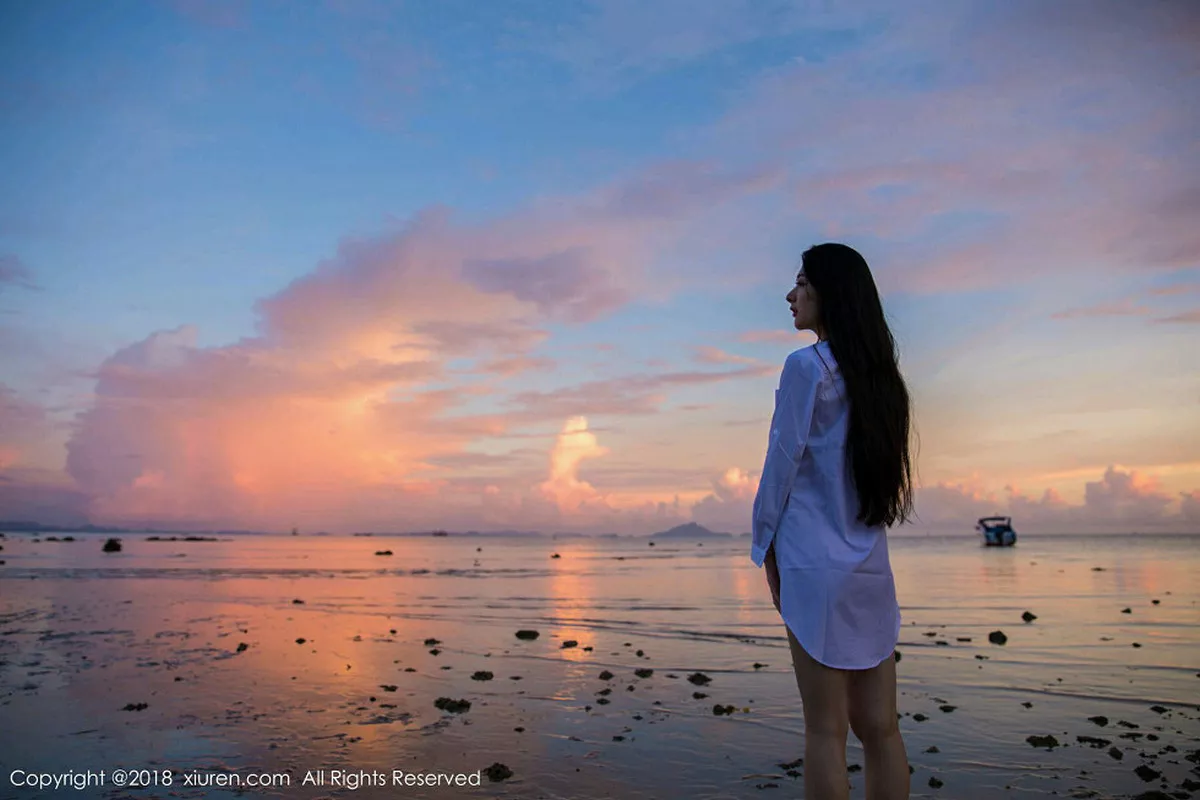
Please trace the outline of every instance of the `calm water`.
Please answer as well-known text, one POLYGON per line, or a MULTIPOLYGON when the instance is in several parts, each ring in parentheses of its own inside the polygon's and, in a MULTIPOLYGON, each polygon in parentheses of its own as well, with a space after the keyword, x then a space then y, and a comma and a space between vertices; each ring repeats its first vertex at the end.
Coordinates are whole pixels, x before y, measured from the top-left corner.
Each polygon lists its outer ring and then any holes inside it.
MULTIPOLYGON (((291 788, 246 790, 251 797, 396 797, 395 789, 300 786, 308 769, 471 772, 502 761, 514 776, 476 788, 405 789, 410 797, 800 797, 803 783, 779 766, 803 755, 803 722, 785 639, 760 572, 747 560, 748 539, 696 542, 523 539, 254 536, 214 542, 152 541, 126 534, 123 553, 102 554, 100 536, 56 543, 8 533, 0 576, 0 796, 54 796, 8 785, 11 769, 59 771, 135 767, 287 773, 291 788), (453 715, 433 706, 439 696, 471 700, 471 710, 453 715), (518 628, 540 631, 535 642, 516 639, 518 628), (697 670, 712 679, 705 687, 685 680, 697 670), (733 715, 714 716, 713 704, 733 705, 733 715)), ((972 538, 893 538, 892 553, 905 621, 900 645, 901 723, 914 769, 914 797, 1122 797, 1150 789, 1192 788, 1200 742, 1200 537, 1026 537, 1014 549, 984 549, 972 538), (1061 746, 1035 749, 1026 737, 1050 734, 1061 746), (1008 635, 1004 647, 988 643, 995 629, 1008 635)), ((237 796, 227 791, 175 787, 124 793, 111 787, 56 796, 237 796)), ((862 797, 862 772, 848 774, 856 797, 862 797)), ((852 736, 849 763, 863 763, 852 736)))

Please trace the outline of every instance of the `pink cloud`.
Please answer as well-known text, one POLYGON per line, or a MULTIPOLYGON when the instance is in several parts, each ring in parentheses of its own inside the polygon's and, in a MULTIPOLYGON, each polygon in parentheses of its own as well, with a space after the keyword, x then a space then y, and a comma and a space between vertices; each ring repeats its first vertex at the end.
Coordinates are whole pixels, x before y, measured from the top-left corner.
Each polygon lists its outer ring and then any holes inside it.
POLYGON ((793 331, 783 330, 755 330, 741 333, 737 337, 737 341, 744 343, 761 343, 786 344, 801 347, 804 340, 793 331))
POLYGON ((715 347, 707 346, 695 346, 694 351, 694 357, 697 362, 705 364, 742 364, 763 367, 767 366, 757 359, 730 353, 715 347))
POLYGON ((1156 323, 1171 323, 1194 324, 1200 324, 1200 309, 1195 309, 1190 311, 1164 317, 1155 320, 1156 323))
POLYGON ((1114 303, 1106 303, 1072 309, 1065 311, 1054 313, 1051 318, 1060 320, 1091 317, 1132 316, 1145 316, 1153 312, 1146 306, 1135 304, 1127 300, 1114 303))

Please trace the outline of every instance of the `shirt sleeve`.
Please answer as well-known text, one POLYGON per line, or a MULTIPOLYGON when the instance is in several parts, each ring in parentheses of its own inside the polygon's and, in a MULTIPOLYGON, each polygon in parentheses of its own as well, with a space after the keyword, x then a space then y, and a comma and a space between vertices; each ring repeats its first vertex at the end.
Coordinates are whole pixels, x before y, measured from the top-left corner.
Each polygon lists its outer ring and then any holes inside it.
POLYGON ((751 557, 756 565, 761 566, 777 530, 784 506, 791 491, 810 430, 820 379, 820 372, 805 351, 798 351, 787 358, 782 372, 771 424, 766 457, 753 507, 751 557))

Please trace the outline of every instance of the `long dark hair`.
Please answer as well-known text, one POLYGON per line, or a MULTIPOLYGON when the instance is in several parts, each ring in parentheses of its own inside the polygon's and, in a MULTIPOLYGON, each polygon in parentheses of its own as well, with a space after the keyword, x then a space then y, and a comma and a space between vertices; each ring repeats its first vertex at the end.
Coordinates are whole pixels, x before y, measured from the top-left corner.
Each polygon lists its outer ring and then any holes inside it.
POLYGON ((913 497, 909 443, 911 422, 909 393, 899 369, 896 343, 887 323, 875 283, 865 259, 853 248, 840 243, 824 243, 809 248, 802 256, 802 270, 816 296, 822 331, 842 374, 848 396, 849 420, 846 448, 859 502, 859 520, 872 527, 907 522, 913 514, 913 497))

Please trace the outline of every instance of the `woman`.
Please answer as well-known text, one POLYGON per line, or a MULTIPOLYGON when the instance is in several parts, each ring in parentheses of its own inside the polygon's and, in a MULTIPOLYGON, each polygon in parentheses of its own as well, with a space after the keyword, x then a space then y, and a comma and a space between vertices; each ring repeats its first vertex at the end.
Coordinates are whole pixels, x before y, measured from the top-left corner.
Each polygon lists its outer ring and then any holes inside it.
POLYGON ((763 472, 754 505, 752 559, 765 568, 774 603, 786 625, 805 718, 805 796, 813 800, 848 798, 845 747, 849 729, 861 740, 865 751, 867 799, 880 800, 909 797, 909 768, 897 718, 895 648, 901 625, 888 551, 886 528, 913 515, 908 443, 910 426, 909 396, 897 364, 896 350, 870 270, 860 254, 846 245, 827 242, 805 251, 795 287, 787 295, 796 329, 815 332, 818 342, 789 354, 781 376, 763 472))

